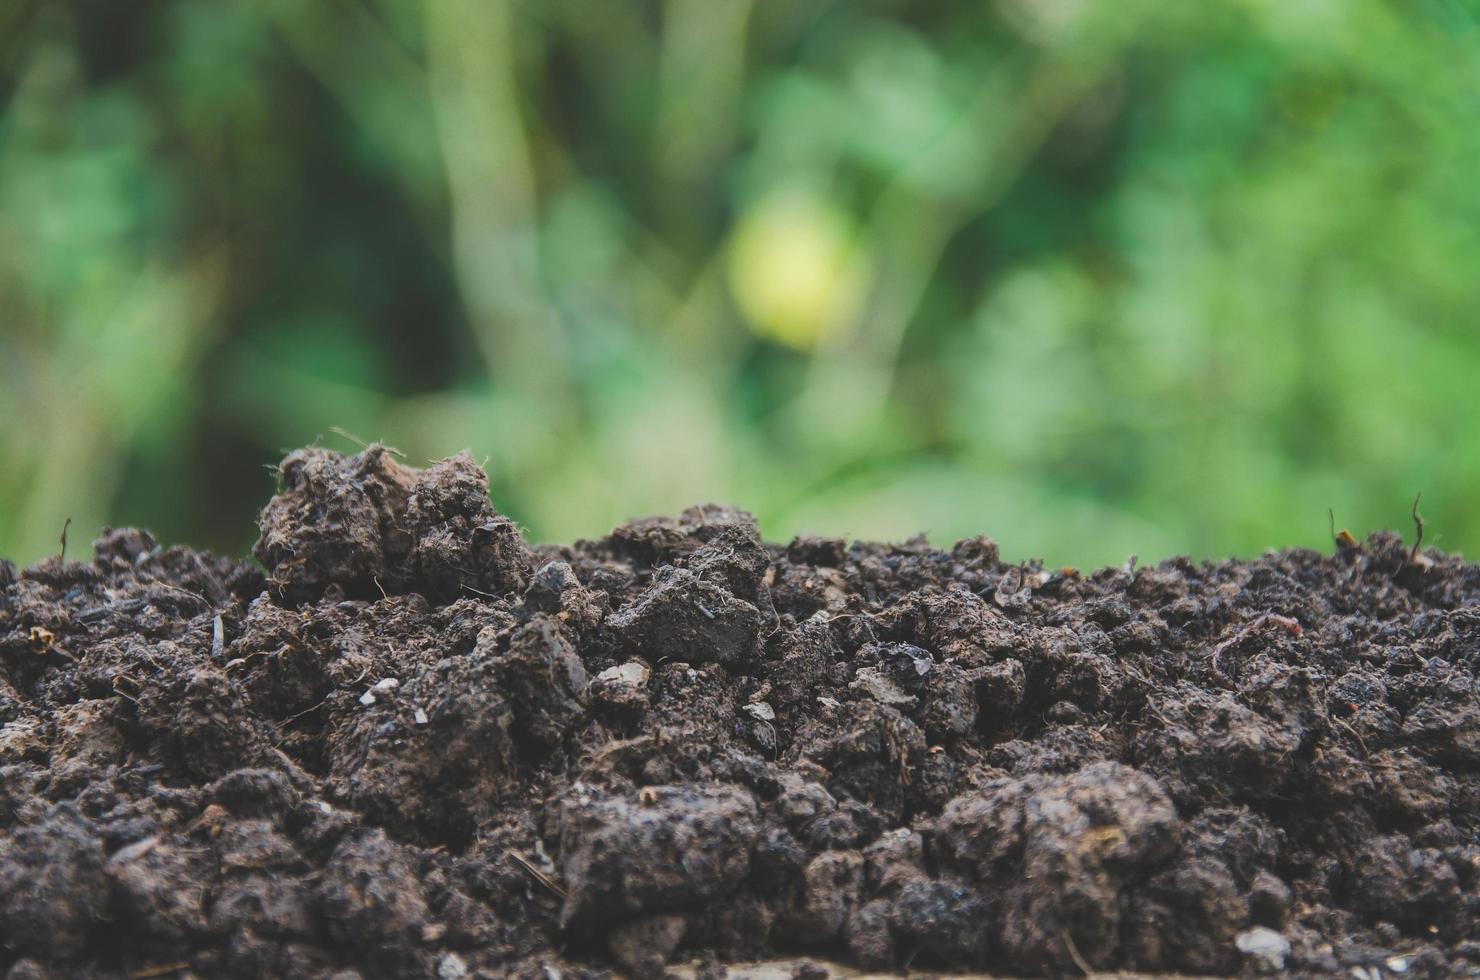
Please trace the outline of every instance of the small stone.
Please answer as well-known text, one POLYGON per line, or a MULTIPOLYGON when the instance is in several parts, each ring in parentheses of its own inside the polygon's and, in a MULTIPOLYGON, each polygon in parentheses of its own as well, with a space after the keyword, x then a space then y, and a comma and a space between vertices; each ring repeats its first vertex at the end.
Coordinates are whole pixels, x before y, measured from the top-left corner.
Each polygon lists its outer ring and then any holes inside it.
POLYGON ((865 667, 858 669, 849 689, 881 704, 894 707, 909 707, 915 705, 916 699, 902 690, 891 680, 883 675, 877 668, 865 667))
POLYGON ((651 674, 650 668, 641 661, 634 660, 602 670, 592 681, 589 690, 590 696, 593 701, 617 713, 632 715, 640 712, 647 704, 648 695, 647 689, 651 674))
POLYGON ((399 681, 395 678, 385 678, 376 683, 361 696, 359 700, 360 705, 369 706, 378 702, 377 694, 387 693, 399 687, 399 681))
POLYGON ((1235 944, 1239 951, 1250 957, 1259 969, 1270 972, 1283 970, 1292 945, 1283 935, 1267 927, 1257 926, 1237 934, 1235 944))
POLYGON ((769 722, 774 720, 776 716, 774 710, 771 705, 763 701, 745 705, 742 709, 749 715, 757 720, 769 722))
POLYGON ((436 969, 439 980, 460 980, 468 976, 468 968, 465 960, 456 953, 446 953, 438 960, 436 969))
POLYGON ((1409 968, 1409 961, 1407 957, 1403 956, 1393 956, 1386 959, 1385 964, 1389 970, 1395 973, 1406 973, 1409 968))
POLYGON ((638 687, 646 685, 650 677, 651 671, 646 664, 636 661, 632 661, 601 671, 594 680, 599 683, 627 687, 638 687))
POLYGON ((922 677, 928 674, 933 667, 933 660, 927 652, 908 647, 911 665, 916 675, 922 677))

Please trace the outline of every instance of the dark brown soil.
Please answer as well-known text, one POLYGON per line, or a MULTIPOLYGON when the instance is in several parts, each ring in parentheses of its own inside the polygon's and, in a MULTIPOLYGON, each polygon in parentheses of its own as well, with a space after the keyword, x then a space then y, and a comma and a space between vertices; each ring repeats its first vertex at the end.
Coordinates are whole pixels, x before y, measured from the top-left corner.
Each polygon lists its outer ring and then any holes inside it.
POLYGON ((1412 555, 1397 535, 1235 562, 1079 573, 1005 564, 985 537, 942 550, 808 538, 768 547, 745 512, 712 506, 620 526, 605 540, 534 549, 489 505, 484 475, 465 455, 414 472, 377 447, 353 457, 303 449, 281 464, 282 491, 264 509, 256 565, 158 545, 142 530, 104 531, 91 562, 50 559, 22 572, 0 561, 0 966, 5 976, 518 976, 555 980, 615 969, 653 976, 672 960, 700 958, 712 978, 725 961, 800 952, 870 967, 1068 975, 1091 969, 1235 973, 1279 970, 1377 978, 1480 971, 1480 567, 1433 551, 1412 555))

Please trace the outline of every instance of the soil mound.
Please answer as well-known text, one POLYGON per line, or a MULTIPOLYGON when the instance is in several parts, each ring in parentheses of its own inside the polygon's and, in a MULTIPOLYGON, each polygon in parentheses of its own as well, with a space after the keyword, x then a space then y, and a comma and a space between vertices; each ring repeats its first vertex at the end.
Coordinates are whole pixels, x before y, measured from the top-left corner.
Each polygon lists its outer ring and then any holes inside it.
POLYGON ((766 546, 746 512, 705 505, 567 547, 530 547, 489 502, 484 474, 464 455, 413 471, 375 446, 355 456, 301 449, 280 464, 281 490, 263 510, 256 565, 157 543, 142 530, 105 530, 89 563, 51 558, 21 572, 0 561, 0 971, 7 976, 578 977, 616 969, 643 977, 696 957, 706 978, 723 975, 723 963, 807 953, 863 968, 1073 974, 1095 970, 1446 976, 1480 972, 1480 567, 1379 534, 1329 555, 1294 550, 1245 561, 1078 572, 1004 563, 985 537, 949 549, 807 538, 766 546))

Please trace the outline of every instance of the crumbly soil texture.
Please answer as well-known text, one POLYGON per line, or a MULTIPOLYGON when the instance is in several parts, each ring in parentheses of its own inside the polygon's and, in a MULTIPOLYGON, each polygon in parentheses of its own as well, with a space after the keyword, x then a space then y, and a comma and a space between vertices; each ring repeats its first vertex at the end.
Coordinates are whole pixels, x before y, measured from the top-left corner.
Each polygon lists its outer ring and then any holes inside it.
POLYGON ((350 457, 311 447, 284 459, 251 562, 159 545, 143 530, 104 530, 90 562, 50 558, 22 571, 0 561, 0 977, 518 977, 657 976, 681 961, 714 979, 739 960, 809 955, 868 969, 1070 976, 1103 970, 1229 974, 1288 972, 1380 979, 1480 972, 1480 567, 1379 533, 1361 544, 1343 534, 1333 555, 1288 550, 1251 561, 1111 568, 1088 574, 1005 563, 986 537, 939 549, 807 537, 769 546, 747 512, 713 505, 623 525, 601 540, 535 548, 490 504, 485 474, 464 454, 417 471, 377 446, 350 457))

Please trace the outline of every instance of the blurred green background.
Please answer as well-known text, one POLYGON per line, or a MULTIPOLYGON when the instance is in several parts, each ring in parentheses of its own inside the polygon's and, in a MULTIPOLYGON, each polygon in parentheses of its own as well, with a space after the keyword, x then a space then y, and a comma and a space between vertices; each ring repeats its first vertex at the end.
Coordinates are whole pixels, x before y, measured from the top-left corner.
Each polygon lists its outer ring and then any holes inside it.
POLYGON ((1329 546, 1327 508, 1355 531, 1409 526, 1408 504, 1421 489, 1432 541, 1450 550, 1480 550, 1480 417, 1480 8, 1471 0, 1005 0, 931 4, 818 0, 131 0, 6 0, 0 13, 0 555, 27 562, 52 551, 69 515, 75 548, 105 522, 151 525, 163 538, 243 553, 281 451, 312 441, 353 451, 331 427, 398 445, 416 463, 467 447, 490 468, 494 501, 544 541, 599 535, 626 518, 716 499, 754 509, 771 539, 803 531, 870 537, 993 535, 1007 555, 1078 564, 1251 554, 1275 545, 1329 546))

